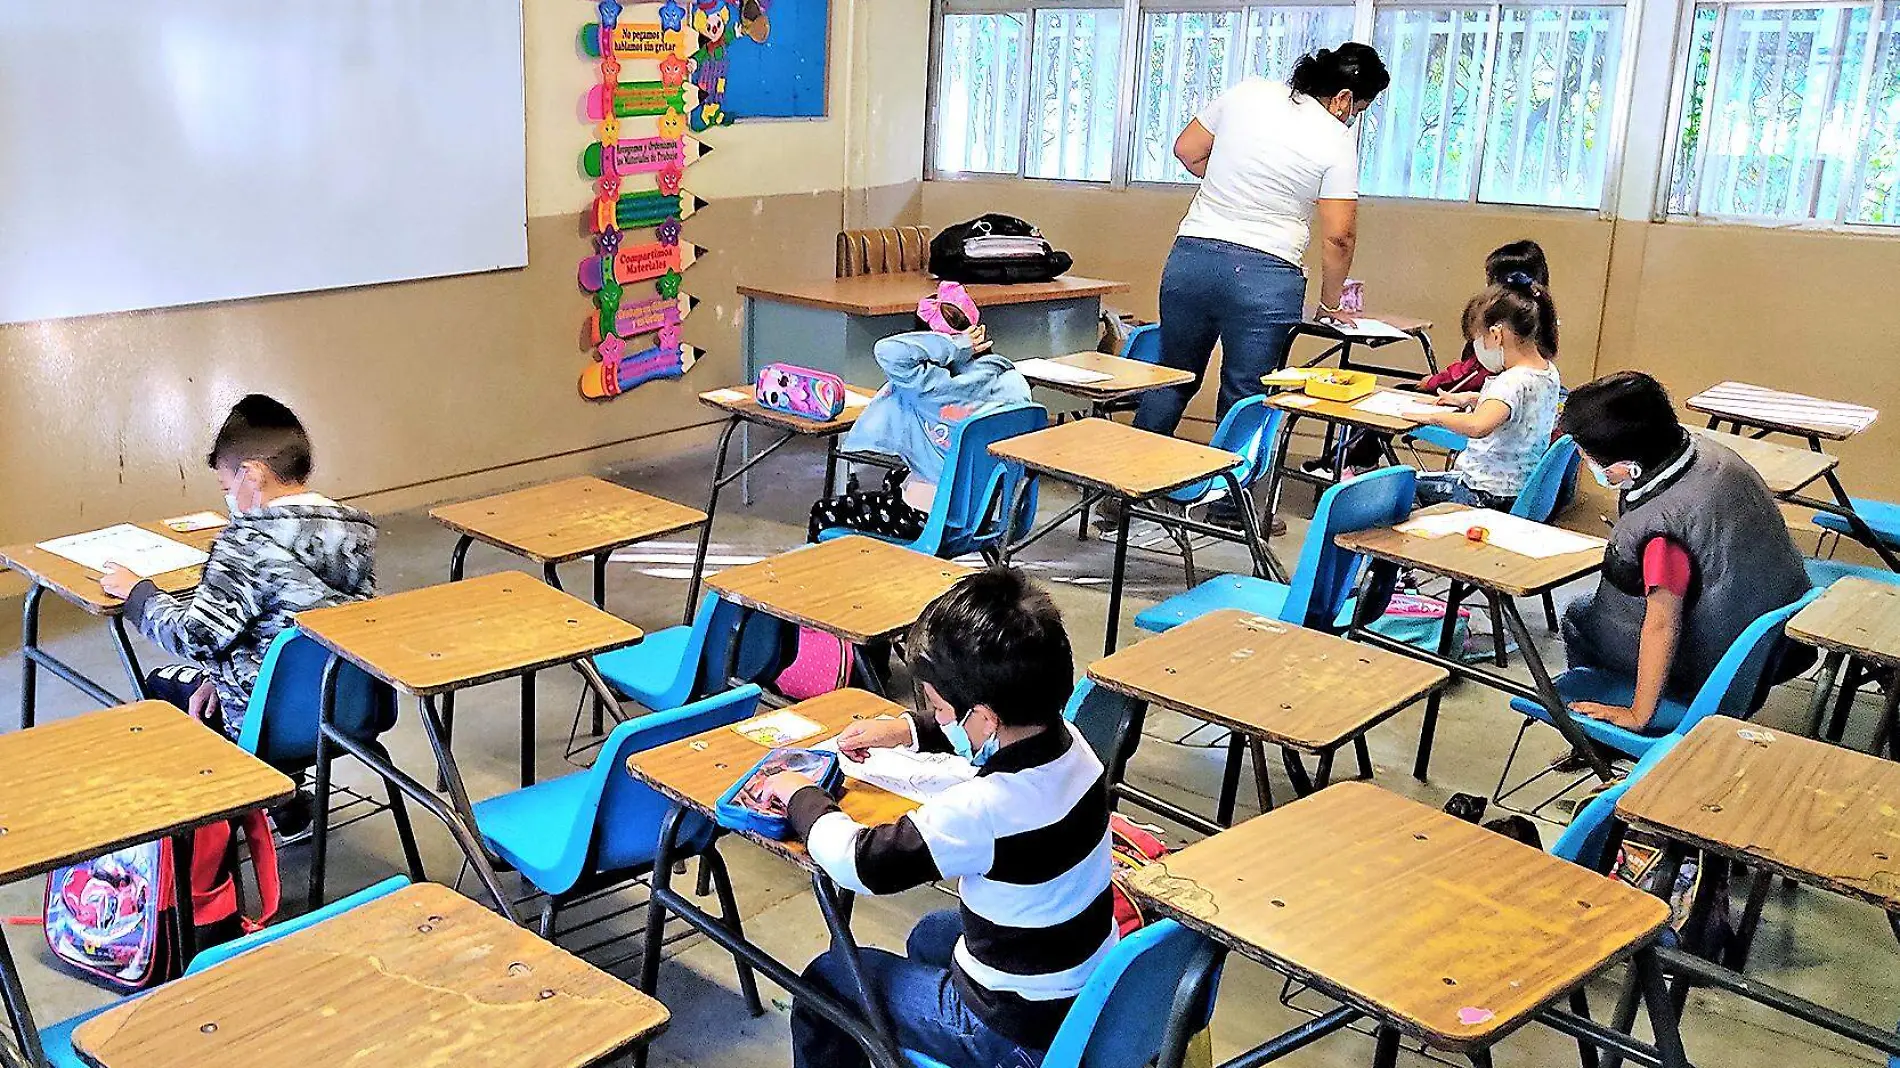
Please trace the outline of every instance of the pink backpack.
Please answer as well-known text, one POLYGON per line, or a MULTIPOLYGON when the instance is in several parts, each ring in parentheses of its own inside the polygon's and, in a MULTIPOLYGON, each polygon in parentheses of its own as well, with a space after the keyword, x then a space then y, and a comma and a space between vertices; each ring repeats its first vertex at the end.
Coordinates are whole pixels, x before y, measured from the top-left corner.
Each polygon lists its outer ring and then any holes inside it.
POLYGON ((811 628, 799 627, 797 654, 792 663, 782 670, 774 682, 775 689, 792 700, 803 700, 841 689, 848 685, 852 659, 852 650, 849 644, 835 636, 811 628))

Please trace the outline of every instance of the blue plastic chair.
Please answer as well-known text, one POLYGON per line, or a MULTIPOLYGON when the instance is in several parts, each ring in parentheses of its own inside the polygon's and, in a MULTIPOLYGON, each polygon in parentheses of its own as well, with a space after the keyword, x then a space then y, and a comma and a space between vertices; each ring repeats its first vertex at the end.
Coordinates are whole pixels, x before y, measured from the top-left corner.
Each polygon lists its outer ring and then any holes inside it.
MULTIPOLYGON (((1741 719, 1751 718, 1765 700, 1768 687, 1764 683, 1768 670, 1781 649, 1785 624, 1794 614, 1821 594, 1813 589, 1794 603, 1761 615, 1736 638, 1689 704, 1663 697, 1646 732, 1635 732, 1608 722, 1580 716, 1571 717, 1585 736, 1631 758, 1642 759, 1671 735, 1684 735, 1707 716, 1719 714, 1741 719)), ((1560 674, 1552 681, 1566 706, 1583 700, 1626 707, 1633 701, 1635 681, 1595 668, 1576 668, 1560 674)), ((1551 723, 1550 712, 1540 702, 1514 697, 1510 707, 1526 717, 1493 795, 1501 800, 1546 773, 1542 772, 1508 791, 1503 788, 1524 736, 1533 722, 1551 723)))
MULTIPOLYGON (((1186 984, 1200 981, 1196 972, 1208 962, 1202 937, 1166 918, 1144 926, 1119 941, 1097 967, 1073 1003, 1042 1062, 1043 1068, 1146 1068, 1161 1055, 1176 998, 1186 984)), ((940 1062, 914 1051, 904 1050, 904 1056, 914 1068, 945 1068, 940 1062)), ((1214 982, 1209 981, 1198 1024, 1189 1029, 1190 1035, 1204 1028, 1212 1007, 1214 982)))
POLYGON ((1361 557, 1338 547, 1334 540, 1340 534, 1402 522, 1412 510, 1416 473, 1411 467, 1386 467, 1328 488, 1319 501, 1289 585, 1245 575, 1225 575, 1212 579, 1139 613, 1135 624, 1145 631, 1162 632, 1217 609, 1236 608, 1336 634, 1350 622, 1350 595, 1358 577, 1361 557))
MULTIPOLYGON (((646 874, 654 863, 661 827, 674 803, 630 775, 625 764, 631 755, 749 718, 755 712, 762 690, 750 684, 668 711, 658 712, 619 724, 606 739, 592 767, 481 801, 473 809, 477 830, 489 848, 546 897, 540 919, 541 936, 553 940, 558 911, 575 899, 646 874)), ((679 857, 699 855, 719 894, 723 921, 737 934, 741 922, 725 865, 713 845, 715 827, 705 819, 688 815, 681 831, 679 857)), ((738 958, 741 987, 755 1016, 762 1013, 752 975, 743 959, 738 958)))
POLYGON ((1893 584, 1900 584, 1900 574, 1881 566, 1860 565, 1832 559, 1806 558, 1803 563, 1810 582, 1816 588, 1824 589, 1843 577, 1856 577, 1893 584))
POLYGON ((1159 323, 1152 323, 1133 328, 1125 339, 1119 355, 1123 358, 1151 364, 1159 363, 1161 356, 1161 336, 1159 323))
MULTIPOLYGON (((195 975, 240 955, 322 922, 410 885, 408 877, 395 876, 301 916, 283 921, 225 943, 206 948, 197 953, 184 972, 186 976, 195 975)), ((98 1007, 41 1029, 40 1036, 48 1064, 53 1068, 92 1068, 77 1054, 72 1042, 73 1032, 78 1026, 114 1007, 152 992, 145 991, 118 1002, 98 1007)))
MULTIPOLYGON (((1026 534, 1035 514, 1037 487, 1032 480, 1013 516, 1003 517, 1025 476, 1021 466, 996 457, 989 452, 991 444, 1044 428, 1048 422, 1047 410, 1038 404, 1018 403, 983 412, 966 419, 954 426, 943 473, 921 534, 910 542, 881 538, 921 553, 948 559, 975 552, 999 559, 1002 545, 1026 534)), ((828 528, 819 532, 819 542, 865 533, 847 528, 828 528)))
MULTIPOLYGON (((286 774, 297 774, 314 767, 321 709, 321 679, 331 653, 294 626, 281 632, 266 651, 237 740, 239 747, 286 774)), ((338 663, 334 723, 341 732, 388 759, 380 739, 397 722, 395 693, 347 661, 338 663)), ((392 784, 386 784, 389 811, 395 823, 411 877, 422 878, 422 865, 401 791, 392 784)))
MULTIPOLYGON (((1900 548, 1900 504, 1863 498, 1849 497, 1852 508, 1882 542, 1890 548, 1900 548)), ((1850 539, 1855 537, 1853 529, 1845 518, 1828 512, 1817 512, 1812 517, 1812 522, 1822 529, 1850 539)))
POLYGON ((1551 855, 1607 875, 1614 858, 1607 854, 1606 848, 1615 807, 1630 786, 1644 776, 1670 752, 1681 738, 1673 733, 1657 741, 1622 781, 1616 783, 1595 796, 1576 813, 1571 822, 1550 849, 1551 855))
POLYGON ((725 673, 732 664, 739 679, 750 682, 777 668, 786 634, 778 621, 754 614, 709 592, 703 595, 691 624, 671 627, 648 635, 638 644, 597 656, 594 663, 604 680, 618 693, 652 711, 668 711, 726 688, 725 673), (736 665, 731 654, 734 640, 743 642, 736 665))
MULTIPOLYGON (((1265 396, 1252 396, 1244 399, 1232 407, 1221 421, 1209 442, 1210 447, 1240 455, 1242 463, 1232 472, 1244 491, 1265 474, 1270 450, 1280 428, 1282 412, 1268 405, 1265 396)), ((1212 478, 1172 491, 1168 496, 1174 502, 1186 506, 1199 503, 1217 489, 1227 486, 1225 478, 1212 478)))
POLYGON ((1077 683, 1063 712, 1064 718, 1074 724, 1104 767, 1110 784, 1119 783, 1130 752, 1136 714, 1141 707, 1135 699, 1099 686, 1085 677, 1077 683))

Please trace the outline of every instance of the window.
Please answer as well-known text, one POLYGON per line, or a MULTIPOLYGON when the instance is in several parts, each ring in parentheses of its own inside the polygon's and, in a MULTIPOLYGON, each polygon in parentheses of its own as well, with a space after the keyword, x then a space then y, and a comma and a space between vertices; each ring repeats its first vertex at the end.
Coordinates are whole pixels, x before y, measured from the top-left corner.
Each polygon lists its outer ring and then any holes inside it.
MULTIPOLYGON (((1362 190, 1367 194, 1585 208, 1603 203, 1617 91, 1624 64, 1625 8, 1621 2, 1504 5, 1455 0, 1302 0, 1265 5, 1228 0, 938 0, 940 13, 933 164, 937 172, 983 172, 1084 181, 1192 183, 1171 152, 1176 136, 1214 97, 1247 77, 1285 82, 1300 56, 1356 38, 1371 40, 1393 73, 1392 85, 1365 117, 1360 142, 1362 190), (1124 50, 1133 57, 1132 70, 1121 71, 1124 50)), ((1900 154, 1900 83, 1896 80, 1891 142, 1900 154)))
POLYGON ((1675 161, 1666 193, 1670 214, 1887 225, 1900 224, 1900 58, 1894 48, 1897 12, 1877 11, 1875 4, 1705 4, 1695 7, 1684 67, 1675 161))
POLYGON ((1106 182, 1112 178, 1119 104, 1122 15, 1121 6, 1064 5, 1010 11, 960 10, 952 2, 942 17, 936 90, 936 128, 933 158, 938 171, 1016 174, 1032 177, 1106 182))

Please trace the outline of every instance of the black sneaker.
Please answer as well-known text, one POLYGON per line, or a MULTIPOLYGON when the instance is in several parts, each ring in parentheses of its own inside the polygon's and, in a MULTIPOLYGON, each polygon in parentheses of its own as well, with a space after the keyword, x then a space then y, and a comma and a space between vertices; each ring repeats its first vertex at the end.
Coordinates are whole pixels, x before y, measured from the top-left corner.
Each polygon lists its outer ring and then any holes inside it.
POLYGON ((1092 512, 1092 524, 1098 533, 1109 538, 1114 538, 1118 532, 1124 504, 1120 498, 1105 497, 1095 505, 1092 512))
POLYGON ((314 806, 311 794, 300 789, 293 798, 269 813, 274 828, 282 844, 291 844, 309 837, 312 833, 314 806))
POLYGON ((1335 476, 1332 461, 1322 458, 1317 458, 1302 462, 1299 466, 1299 470, 1305 474, 1330 480, 1335 476))

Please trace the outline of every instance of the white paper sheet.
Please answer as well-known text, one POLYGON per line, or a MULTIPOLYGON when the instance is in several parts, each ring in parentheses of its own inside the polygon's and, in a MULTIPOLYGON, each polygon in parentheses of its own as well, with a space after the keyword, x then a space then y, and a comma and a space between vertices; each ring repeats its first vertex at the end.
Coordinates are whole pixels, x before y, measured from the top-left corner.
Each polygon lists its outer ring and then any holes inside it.
POLYGON ((1381 390, 1361 399, 1353 404, 1353 408, 1370 413, 1398 418, 1411 419, 1422 413, 1441 412, 1448 410, 1441 406, 1428 402, 1419 400, 1417 394, 1409 395, 1396 391, 1381 390))
POLYGON ((1349 327, 1335 323, 1327 324, 1339 333, 1353 338, 1374 338, 1405 339, 1412 336, 1385 321, 1369 318, 1357 318, 1354 326, 1349 327))
POLYGON ((190 533, 222 526, 227 523, 226 517, 220 513, 209 511, 208 510, 163 520, 163 524, 173 531, 180 533, 190 533))
POLYGON ((1112 380, 1114 376, 1106 373, 1060 363, 1046 358, 1032 358, 1015 362, 1016 369, 1029 379, 1073 385, 1088 385, 1112 380))
POLYGON ((861 392, 847 388, 845 395, 844 406, 847 409, 863 407, 868 405, 874 397, 873 394, 861 392))
POLYGON ((206 552, 131 524, 119 525, 39 543, 38 547, 96 571, 103 571, 107 563, 118 563, 141 577, 149 577, 203 564, 208 558, 206 552))
MULTIPOLYGON (((947 789, 975 778, 977 769, 966 760, 954 754, 920 753, 906 748, 872 749, 864 762, 854 761, 840 752, 840 766, 847 777, 878 787, 921 804, 947 789)), ((835 738, 810 748, 838 752, 835 738)))
POLYGON ((1461 509, 1412 519, 1397 526, 1398 531, 1425 537, 1453 536, 1464 537, 1473 526, 1484 527, 1487 533, 1486 541, 1500 549, 1533 558, 1545 558, 1601 548, 1607 543, 1601 539, 1534 522, 1490 509, 1461 509))

